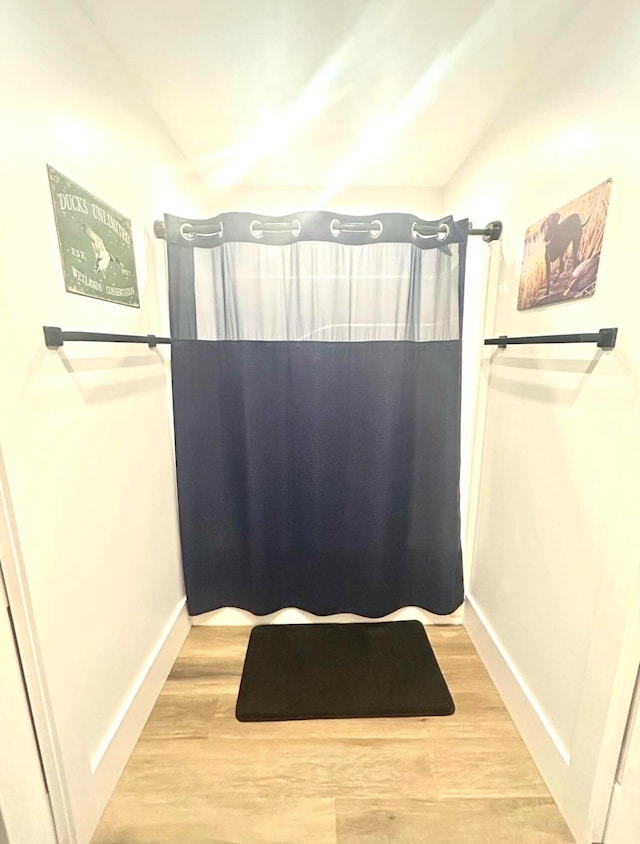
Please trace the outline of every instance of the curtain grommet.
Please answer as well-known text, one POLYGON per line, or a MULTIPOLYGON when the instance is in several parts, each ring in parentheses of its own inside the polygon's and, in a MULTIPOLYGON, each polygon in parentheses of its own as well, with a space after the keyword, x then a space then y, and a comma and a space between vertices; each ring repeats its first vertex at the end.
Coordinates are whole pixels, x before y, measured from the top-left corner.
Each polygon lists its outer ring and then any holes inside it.
POLYGON ((249 226, 249 230, 252 236, 257 239, 261 239, 264 235, 264 230, 257 230, 256 226, 257 227, 262 226, 262 223, 258 220, 252 220, 249 226))
POLYGON ((186 227, 192 225, 189 223, 182 223, 179 228, 179 232, 182 238, 189 241, 193 241, 196 237, 196 233, 192 231, 186 231, 186 227))
POLYGON ((431 239, 435 239, 440 242, 445 242, 448 240, 451 230, 448 223, 442 223, 439 230, 433 234, 423 234, 418 231, 418 224, 414 221, 411 227, 411 235, 414 240, 420 239, 424 240, 431 239))
POLYGON ((381 220, 376 219, 371 222, 371 229, 369 232, 369 236, 374 239, 379 238, 383 231, 383 224, 381 220), (376 225, 377 230, 372 229, 376 225))
POLYGON ((179 232, 182 238, 190 242, 192 242, 197 237, 207 238, 212 237, 219 237, 222 239, 224 232, 224 226, 222 221, 220 221, 219 226, 220 226, 219 230, 208 232, 204 232, 191 230, 187 230, 187 227, 193 229, 192 223, 184 222, 179 228, 179 232))

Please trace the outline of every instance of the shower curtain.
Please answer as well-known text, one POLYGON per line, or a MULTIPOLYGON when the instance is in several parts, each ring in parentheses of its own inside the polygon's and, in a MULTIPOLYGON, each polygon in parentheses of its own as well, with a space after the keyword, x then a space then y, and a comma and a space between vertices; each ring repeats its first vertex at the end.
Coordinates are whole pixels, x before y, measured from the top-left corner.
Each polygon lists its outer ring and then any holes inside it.
POLYGON ((463 600, 459 513, 461 329, 467 222, 446 218, 427 223, 439 234, 424 234, 426 222, 407 214, 383 214, 364 218, 314 211, 278 218, 233 211, 201 222, 166 215, 177 474, 182 555, 189 612, 193 616, 228 605, 263 615, 288 606, 323 615, 346 612, 377 618, 409 604, 442 614, 453 612, 463 600))

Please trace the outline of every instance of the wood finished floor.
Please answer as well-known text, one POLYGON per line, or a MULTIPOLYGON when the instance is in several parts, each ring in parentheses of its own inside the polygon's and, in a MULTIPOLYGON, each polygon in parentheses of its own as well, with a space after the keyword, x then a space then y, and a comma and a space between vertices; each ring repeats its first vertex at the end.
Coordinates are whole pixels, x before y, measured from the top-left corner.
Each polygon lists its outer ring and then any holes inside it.
POLYGON ((94 835, 93 844, 378 844, 571 844, 572 838, 469 639, 462 627, 428 627, 428 634, 457 706, 455 715, 443 718, 368 719, 241 724, 235 719, 234 708, 250 629, 195 627, 189 635, 94 835))

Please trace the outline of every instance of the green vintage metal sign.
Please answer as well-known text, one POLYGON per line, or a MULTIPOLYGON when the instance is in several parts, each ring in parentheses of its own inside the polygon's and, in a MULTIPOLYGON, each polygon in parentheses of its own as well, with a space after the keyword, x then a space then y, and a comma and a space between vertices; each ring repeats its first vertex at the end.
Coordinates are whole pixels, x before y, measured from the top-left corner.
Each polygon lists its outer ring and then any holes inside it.
POLYGON ((77 184, 48 165, 48 171, 66 291, 133 307, 139 307, 139 300, 132 237, 131 221, 77 184))

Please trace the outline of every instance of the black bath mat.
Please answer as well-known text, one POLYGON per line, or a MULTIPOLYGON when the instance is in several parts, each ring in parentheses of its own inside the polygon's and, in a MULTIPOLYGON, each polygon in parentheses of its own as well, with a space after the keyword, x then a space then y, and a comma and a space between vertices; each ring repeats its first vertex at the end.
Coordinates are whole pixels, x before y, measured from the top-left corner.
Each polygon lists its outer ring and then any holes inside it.
POLYGON ((454 713, 454 704, 423 627, 418 621, 368 623, 279 625, 260 625, 252 630, 244 665, 235 715, 241 721, 266 721, 341 718, 447 715, 454 713))

